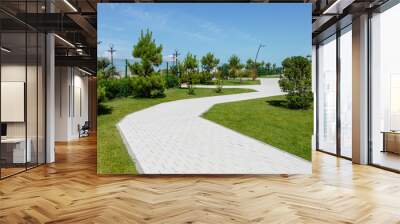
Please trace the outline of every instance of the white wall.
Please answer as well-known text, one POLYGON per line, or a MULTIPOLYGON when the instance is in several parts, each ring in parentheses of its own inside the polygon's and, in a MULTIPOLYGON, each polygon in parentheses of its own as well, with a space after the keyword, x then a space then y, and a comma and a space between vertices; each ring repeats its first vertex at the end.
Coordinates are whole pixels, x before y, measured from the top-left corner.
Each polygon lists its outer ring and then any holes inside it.
POLYGON ((70 82, 69 67, 56 67, 55 70, 55 128, 55 141, 68 141, 69 124, 68 126, 69 110, 69 97, 68 95, 70 82))
POLYGON ((78 124, 83 125, 88 119, 88 78, 81 72, 78 69, 70 67, 56 67, 56 76, 55 107, 55 116, 56 124, 55 141, 70 141, 79 137, 78 124))

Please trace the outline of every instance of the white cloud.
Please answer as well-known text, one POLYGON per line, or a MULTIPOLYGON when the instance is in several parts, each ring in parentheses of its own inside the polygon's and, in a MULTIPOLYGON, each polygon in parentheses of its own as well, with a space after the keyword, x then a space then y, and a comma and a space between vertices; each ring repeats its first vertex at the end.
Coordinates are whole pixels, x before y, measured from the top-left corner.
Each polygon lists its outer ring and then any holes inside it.
POLYGON ((190 38, 192 38, 202 41, 210 41, 214 40, 214 39, 210 37, 199 32, 192 32, 182 31, 182 33, 186 35, 190 38))
POLYGON ((220 34, 222 33, 222 29, 221 29, 215 24, 211 22, 207 21, 203 21, 199 26, 209 32, 216 34, 220 34))
POLYGON ((143 23, 149 25, 157 27, 162 27, 167 25, 170 19, 170 15, 168 12, 164 13, 156 13, 144 10, 139 8, 130 7, 122 12, 133 17, 133 19, 139 20, 143 23))

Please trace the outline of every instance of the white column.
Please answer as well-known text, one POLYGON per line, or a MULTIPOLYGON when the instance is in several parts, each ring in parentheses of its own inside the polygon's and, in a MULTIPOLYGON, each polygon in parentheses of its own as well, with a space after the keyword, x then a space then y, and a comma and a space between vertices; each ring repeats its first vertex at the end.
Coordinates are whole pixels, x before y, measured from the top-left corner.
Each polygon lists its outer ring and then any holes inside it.
POLYGON ((352 102, 352 159, 354 163, 363 164, 367 164, 368 160, 368 15, 365 14, 353 19, 352 30, 352 53, 353 51, 352 60, 352 71, 353 75, 352 80, 352 93, 353 97, 352 102))
POLYGON ((47 124, 46 129, 46 137, 47 149, 46 147, 47 158, 46 162, 51 163, 55 161, 55 147, 54 143, 55 129, 55 54, 54 50, 55 46, 54 35, 52 34, 47 34, 47 43, 46 41, 47 47, 46 57, 47 63, 47 74, 46 79, 47 91, 46 93, 47 101, 46 116, 47 114, 46 120, 47 124))

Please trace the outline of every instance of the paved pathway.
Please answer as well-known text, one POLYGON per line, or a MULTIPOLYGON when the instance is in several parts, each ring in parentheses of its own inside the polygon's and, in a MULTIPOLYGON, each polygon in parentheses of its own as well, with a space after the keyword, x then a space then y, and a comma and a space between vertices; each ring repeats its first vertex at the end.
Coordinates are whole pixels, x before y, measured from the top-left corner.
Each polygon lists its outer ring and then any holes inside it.
POLYGON ((214 105, 220 103, 251 99, 281 94, 277 79, 261 79, 261 85, 238 86, 224 87, 225 88, 255 88, 257 92, 247 93, 182 100, 159 104, 151 107, 128 115, 117 124, 120 132, 131 156, 135 162, 139 173, 148 174, 280 174, 311 173, 311 163, 298 157, 275 148, 264 143, 202 118, 200 116, 214 105))

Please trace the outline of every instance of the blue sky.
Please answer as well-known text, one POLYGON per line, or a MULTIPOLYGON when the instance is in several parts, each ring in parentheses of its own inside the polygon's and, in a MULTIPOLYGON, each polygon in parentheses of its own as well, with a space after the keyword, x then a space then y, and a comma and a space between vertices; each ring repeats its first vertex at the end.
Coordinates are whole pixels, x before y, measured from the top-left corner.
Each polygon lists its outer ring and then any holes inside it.
POLYGON ((177 49, 182 53, 181 58, 189 52, 193 53, 199 58, 209 52, 213 52, 224 64, 232 54, 238 55, 243 63, 249 58, 254 59, 259 43, 267 45, 260 52, 258 61, 262 60, 279 64, 287 56, 301 55, 305 56, 311 53, 311 4, 258 4, 254 3, 230 4, 226 3, 218 4, 201 4, 197 3, 183 4, 162 4, 148 3, 144 4, 124 3, 104 3, 98 5, 98 41, 102 41, 98 48, 98 57, 109 56, 107 50, 112 43, 117 51, 114 57, 132 59, 132 53, 133 45, 137 42, 141 30, 150 29, 157 44, 163 44, 163 56, 170 55, 177 49))

